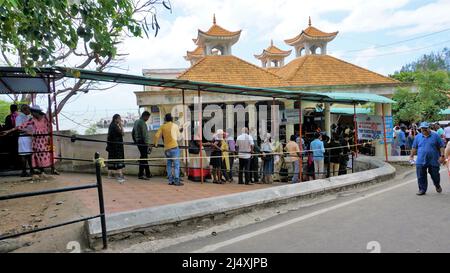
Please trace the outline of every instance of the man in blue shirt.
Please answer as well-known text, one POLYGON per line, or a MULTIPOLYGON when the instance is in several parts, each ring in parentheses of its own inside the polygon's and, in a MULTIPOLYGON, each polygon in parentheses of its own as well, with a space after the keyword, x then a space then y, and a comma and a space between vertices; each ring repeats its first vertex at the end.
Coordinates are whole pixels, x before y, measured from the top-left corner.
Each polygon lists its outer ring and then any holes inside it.
POLYGON ((417 153, 416 166, 416 170, 418 181, 419 191, 416 195, 423 195, 426 193, 428 184, 427 175, 427 171, 431 176, 437 192, 441 194, 442 190, 440 183, 440 172, 439 174, 440 165, 445 161, 444 148, 444 143, 437 133, 431 131, 429 124, 423 121, 420 125, 421 133, 416 136, 413 143, 410 159, 413 160, 416 153, 417 153))
POLYGON ((324 155, 325 151, 324 144, 321 138, 322 138, 321 134, 317 132, 314 135, 315 140, 311 142, 310 147, 310 148, 313 152, 313 156, 315 173, 315 179, 320 179, 323 177, 324 171, 324 155))
POLYGON ((397 136, 398 138, 398 143, 400 147, 401 153, 400 155, 402 156, 406 156, 406 140, 407 142, 406 133, 406 126, 402 124, 400 128, 400 131, 397 136))

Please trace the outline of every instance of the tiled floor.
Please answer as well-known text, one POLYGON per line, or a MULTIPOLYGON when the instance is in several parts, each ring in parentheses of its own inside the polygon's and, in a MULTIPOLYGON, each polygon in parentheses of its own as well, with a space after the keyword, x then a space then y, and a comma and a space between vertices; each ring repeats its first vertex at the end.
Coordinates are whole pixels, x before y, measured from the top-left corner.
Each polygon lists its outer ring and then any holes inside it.
MULTIPOLYGON (((120 184, 114 180, 103 177, 103 184, 105 204, 105 209, 107 214, 151 207, 188 201, 205 198, 230 194, 281 185, 280 183, 276 183, 269 185, 262 184, 246 185, 240 185, 236 183, 219 184, 194 182, 184 179, 184 186, 171 186, 167 184, 167 180, 161 177, 155 177, 148 181, 139 180, 134 176, 129 176, 124 184, 120 184)), ((76 191, 72 193, 83 205, 94 213, 98 213, 98 197, 96 188, 88 190, 76 191)), ((95 182, 95 175, 87 174, 80 174, 66 173, 61 175, 56 179, 63 182, 65 186, 72 186, 86 184, 95 182)))

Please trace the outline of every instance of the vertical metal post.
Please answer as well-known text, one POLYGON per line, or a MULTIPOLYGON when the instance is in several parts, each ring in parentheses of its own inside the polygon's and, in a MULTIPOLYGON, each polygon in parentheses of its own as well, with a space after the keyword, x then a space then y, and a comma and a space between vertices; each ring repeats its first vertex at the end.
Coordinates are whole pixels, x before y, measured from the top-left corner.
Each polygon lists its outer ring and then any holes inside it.
MULTIPOLYGON (((275 98, 274 96, 272 100, 271 115, 271 134, 274 138, 276 134, 274 133, 276 132, 275 129, 275 124, 276 126, 275 121, 275 98)), ((274 140, 274 139, 275 138, 271 139, 274 140)))
POLYGON ((55 80, 53 77, 52 82, 53 96, 55 115, 56 128, 58 132, 59 130, 59 122, 58 115, 57 102, 56 93, 55 80))
POLYGON ((198 116, 199 118, 199 124, 200 150, 200 169, 201 183, 202 185, 204 181, 203 162, 203 158, 202 154, 203 150, 203 142, 202 123, 202 107, 201 98, 200 87, 198 87, 198 96, 199 110, 198 116))
POLYGON ((97 151, 95 154, 95 162, 96 176, 98 192, 99 204, 100 216, 102 231, 102 233, 103 249, 107 249, 107 237, 106 222, 104 205, 103 190, 102 183, 101 170, 101 166, 99 161, 98 160, 100 157, 100 155, 97 151))
POLYGON ((354 108, 354 141, 355 139, 354 144, 356 157, 357 157, 358 151, 358 146, 357 129, 356 112, 356 103, 353 104, 354 108))
MULTIPOLYGON (((56 127, 57 132, 59 132, 59 124, 58 113, 56 93, 55 80, 56 79, 52 78, 53 100, 54 104, 54 111, 56 127)), ((61 158, 62 156, 62 152, 61 141, 62 140, 58 139, 59 147, 58 157, 61 158)))
POLYGON ((299 165, 299 181, 302 182, 303 166, 303 150, 302 139, 303 141, 302 134, 302 100, 300 95, 298 100, 299 104, 299 135, 300 141, 299 145, 300 151, 300 156, 301 154, 299 165))
MULTIPOLYGON (((48 93, 48 117, 49 129, 49 142, 50 150, 49 148, 50 153, 51 165, 51 170, 53 174, 54 172, 54 167, 55 169, 54 162, 54 152, 53 135, 52 116, 52 110, 51 95, 52 94, 48 93)), ((51 88, 50 81, 50 77, 47 77, 47 83, 48 89, 50 92, 51 88)))
MULTIPOLYGON (((182 96, 183 114, 183 123, 186 124, 186 115, 188 111, 186 111, 185 98, 185 89, 182 89, 182 96)), ((187 161, 188 154, 188 150, 186 147, 184 150, 185 172, 185 176, 188 177, 188 159, 187 161)), ((187 147, 188 145, 188 141, 186 135, 187 133, 184 129, 183 132, 185 141, 184 142, 184 146, 187 147)))
MULTIPOLYGON (((328 160, 327 173, 328 177, 330 177, 334 176, 334 170, 331 170, 331 151, 329 147, 328 149, 328 160), (333 173, 333 174, 331 173, 332 171, 333 173)), ((331 142, 331 137, 330 140, 331 142)))
POLYGON ((383 122, 384 138, 384 143, 385 157, 386 163, 388 160, 388 149, 387 144, 386 127, 384 107, 384 104, 382 104, 382 116, 383 122))
POLYGON ((352 173, 354 173, 354 163, 355 165, 354 159, 354 155, 352 152, 352 173))

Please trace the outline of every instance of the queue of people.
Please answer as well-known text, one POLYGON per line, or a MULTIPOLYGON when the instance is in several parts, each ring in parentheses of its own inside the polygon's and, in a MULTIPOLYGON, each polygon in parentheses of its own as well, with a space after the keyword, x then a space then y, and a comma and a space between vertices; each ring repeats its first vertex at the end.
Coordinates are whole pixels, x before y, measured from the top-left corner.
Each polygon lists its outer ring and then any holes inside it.
MULTIPOLYGON (((322 139, 323 135, 316 132, 315 139, 305 145, 305 140, 295 135, 291 137, 289 142, 285 145, 279 141, 273 141, 269 133, 258 136, 255 128, 243 128, 239 136, 235 139, 230 128, 225 132, 219 128, 215 133, 211 142, 204 143, 209 153, 201 151, 203 156, 211 167, 212 182, 220 184, 234 182, 233 166, 235 161, 239 160, 238 173, 238 184, 271 183, 280 179, 280 163, 292 163, 292 183, 309 179, 317 179, 327 176, 324 165, 329 161, 332 168, 331 175, 341 174, 339 166, 340 160, 328 159, 324 149, 329 145, 334 147, 334 143, 338 143, 335 136, 328 145, 328 139, 322 139), (300 164, 305 158, 309 159, 305 165, 306 179, 298 177, 300 164), (300 139, 302 152, 300 152, 300 139)), ((50 152, 50 136, 51 124, 50 119, 39 106, 29 106, 25 104, 19 107, 15 105, 11 105, 11 114, 6 117, 5 124, 9 127, 0 134, 16 136, 16 151, 19 156, 23 171, 21 176, 29 176, 36 173, 44 173, 45 168, 51 168, 51 173, 56 173, 53 167, 52 156, 50 152)), ((159 140, 163 138, 164 153, 167 160, 166 168, 169 185, 183 186, 180 174, 180 148, 177 143, 182 130, 173 122, 173 118, 169 113, 165 117, 165 122, 156 133, 151 145, 147 123, 151 114, 145 110, 133 126, 132 137, 140 155, 138 179, 148 180, 152 177, 147 159, 153 147, 158 147, 159 140)), ((108 178, 115 179, 120 183, 125 183, 124 170, 125 166, 124 141, 124 131, 122 117, 116 113, 112 118, 108 130, 106 150, 108 154, 108 178)), ((335 150, 332 157, 342 158, 342 153, 335 150)), ((194 168, 206 167, 198 164, 188 164, 194 168)), ((199 162, 194 160, 189 163, 199 162)))
MULTIPOLYGON (((261 184, 271 183, 275 181, 286 182, 289 176, 292 183, 346 174, 349 167, 350 156, 353 151, 349 130, 342 130, 340 136, 334 131, 331 139, 323 133, 315 132, 312 139, 301 138, 297 135, 291 135, 286 145, 278 141, 273 141, 270 133, 262 134, 258 137, 253 130, 244 127, 235 140, 230 134, 233 130, 229 129, 225 132, 220 128, 215 132, 211 141, 201 143, 209 153, 203 152, 202 159, 209 162, 209 169, 204 169, 203 173, 205 180, 211 172, 212 183, 222 184, 233 181, 232 163, 238 158, 238 184, 252 185, 256 183, 261 184), (302 168, 303 177, 300 177, 300 168, 302 168)), ((192 140, 189 149, 193 157, 198 159, 199 151, 199 141, 192 140)), ((194 167, 191 163, 189 167, 198 168, 199 164, 194 167)))

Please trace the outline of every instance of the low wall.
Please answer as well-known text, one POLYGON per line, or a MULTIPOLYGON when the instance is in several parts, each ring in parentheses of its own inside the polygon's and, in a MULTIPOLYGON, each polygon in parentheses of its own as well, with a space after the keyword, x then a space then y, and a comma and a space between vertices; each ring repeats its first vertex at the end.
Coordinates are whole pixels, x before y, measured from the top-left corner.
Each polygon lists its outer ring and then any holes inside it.
MULTIPOLYGON (((360 156, 355 161, 355 168, 362 172, 295 184, 291 184, 246 192, 167 205, 107 215, 106 221, 109 240, 120 240, 120 239, 165 232, 189 225, 195 226, 201 223, 220 221, 248 212, 254 209, 280 205, 296 200, 306 199, 329 193, 338 192, 363 185, 381 182, 393 178, 395 174, 395 168, 388 164, 375 158, 360 156)), ((86 228, 90 246, 94 248, 101 246, 101 227, 99 219, 94 219, 86 222, 86 228)))
MULTIPOLYGON (((82 141, 78 140, 73 143, 70 138, 62 137, 54 137, 55 141, 54 145, 57 151, 56 154, 60 155, 64 158, 93 159, 95 152, 99 152, 101 158, 107 158, 108 154, 106 150, 106 143, 82 141)), ((93 163, 89 162, 62 160, 63 161, 58 161, 56 166, 58 170, 72 172, 95 173, 95 167, 93 163)), ((125 158, 132 159, 139 158, 140 156, 137 146, 129 145, 124 145, 125 158)), ((164 153, 162 148, 154 148, 148 158, 164 158, 164 153)), ((97 135, 79 136, 90 139, 106 141, 107 137, 106 133, 97 135)), ((138 174, 138 165, 127 165, 125 171, 126 174, 138 174)), ((157 167, 151 166, 150 169, 153 175, 164 175, 165 169, 164 167, 157 167)), ((131 133, 127 132, 124 136, 124 142, 132 142, 131 133)), ((160 161, 150 161, 149 164, 165 166, 166 162, 162 160, 160 161)), ((70 132, 66 131, 56 132, 56 134, 71 136, 70 132)), ((154 132, 150 132, 150 139, 153 139, 154 132)), ((137 164, 137 161, 132 163, 137 164)))

